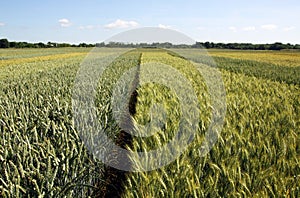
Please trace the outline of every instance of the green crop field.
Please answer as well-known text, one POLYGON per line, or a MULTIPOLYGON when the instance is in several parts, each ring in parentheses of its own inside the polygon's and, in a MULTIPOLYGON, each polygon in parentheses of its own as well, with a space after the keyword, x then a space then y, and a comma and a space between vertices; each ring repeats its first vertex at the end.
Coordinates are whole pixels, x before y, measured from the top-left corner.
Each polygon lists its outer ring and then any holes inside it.
MULTIPOLYGON (((162 123, 151 131, 151 137, 127 137, 113 118, 113 108, 111 98, 123 90, 112 91, 125 72, 136 66, 140 66, 137 72, 138 80, 143 81, 159 64, 154 65, 150 62, 161 63, 161 67, 169 65, 186 79, 194 91, 198 107, 196 112, 191 111, 199 120, 187 130, 193 129, 195 136, 183 153, 172 162, 155 170, 135 172, 118 171, 104 164, 88 150, 78 130, 83 127, 84 123, 75 123, 72 102, 74 84, 80 65, 92 48, 52 48, 50 49, 0 49, 0 197, 109 197, 114 195, 125 197, 300 197, 300 51, 279 52, 265 51, 249 51, 209 50, 207 55, 199 55, 196 49, 178 49, 174 50, 152 49, 140 49, 130 50, 113 61, 106 69, 97 83, 95 104, 98 112, 97 116, 107 136, 118 145, 131 151, 148 151, 161 147, 171 141, 182 122, 189 123, 190 120, 179 120, 184 113, 180 106, 180 95, 185 95, 187 90, 178 83, 178 93, 166 86, 153 82, 144 83, 135 89, 135 101, 130 101, 129 110, 133 117, 132 124, 136 126, 144 126, 155 120, 162 123), (224 124, 216 143, 205 156, 201 156, 201 147, 214 110, 213 103, 203 75, 213 76, 215 63, 218 67, 224 84, 226 104, 224 124), (162 110, 166 113, 164 118, 152 118, 152 112, 162 110), (153 107, 152 103, 157 103, 160 107, 153 107), (195 66, 204 72, 199 73, 195 66)), ((97 53, 98 58, 107 57, 121 50, 110 48, 97 53)), ((172 73, 165 77, 158 69, 156 75, 167 82, 178 82, 172 78, 172 73)), ((129 160, 136 162, 138 156, 132 155, 129 160)), ((135 168, 143 171, 143 166, 135 168)), ((117 164, 122 162, 112 159, 117 164)))

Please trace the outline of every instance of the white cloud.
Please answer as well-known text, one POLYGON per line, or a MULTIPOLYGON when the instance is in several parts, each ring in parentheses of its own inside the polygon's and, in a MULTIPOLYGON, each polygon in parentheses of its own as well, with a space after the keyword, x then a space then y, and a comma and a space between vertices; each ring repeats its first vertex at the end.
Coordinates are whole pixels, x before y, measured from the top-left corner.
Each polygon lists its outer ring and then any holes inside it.
POLYGON ((277 29, 277 25, 271 24, 265 24, 267 25, 262 25, 261 28, 265 30, 273 30, 277 29))
POLYGON ((69 20, 64 18, 65 19, 61 19, 57 21, 59 22, 61 27, 68 27, 72 25, 72 24, 69 20))
POLYGON ((106 25, 104 27, 108 29, 123 28, 135 27, 139 25, 136 21, 126 21, 124 20, 118 19, 114 22, 106 25))
POLYGON ((295 29, 297 27, 291 26, 283 28, 284 31, 291 31, 295 29))
POLYGON ((255 31, 257 29, 253 26, 247 26, 249 27, 245 27, 244 26, 243 31, 255 31))
POLYGON ((234 32, 237 32, 237 28, 233 26, 229 27, 228 29, 234 32))
POLYGON ((170 29, 172 27, 168 25, 159 24, 158 27, 164 29, 170 29))
POLYGON ((97 28, 95 27, 97 26, 92 25, 88 25, 86 26, 79 26, 79 29, 83 30, 87 30, 85 29, 90 30, 97 28))
POLYGON ((6 24, 1 22, 0 21, 0 26, 4 26, 6 24))

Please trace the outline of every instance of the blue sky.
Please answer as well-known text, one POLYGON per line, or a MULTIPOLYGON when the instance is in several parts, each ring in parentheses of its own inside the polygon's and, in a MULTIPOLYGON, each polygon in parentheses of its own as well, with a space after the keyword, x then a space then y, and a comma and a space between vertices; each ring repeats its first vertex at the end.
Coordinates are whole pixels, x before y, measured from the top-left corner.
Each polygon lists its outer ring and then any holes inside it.
POLYGON ((145 1, 139 0, 122 0, 118 1, 114 0, 107 1, 95 0, 56 0, 46 1, 2 0, 0 7, 0 38, 7 38, 10 40, 36 42, 49 42, 47 41, 77 43, 84 42, 91 43, 100 42, 120 32, 134 28, 143 27, 154 27, 169 28, 177 30, 185 34, 198 41, 233 42, 273 43, 277 41, 287 43, 300 44, 300 0, 254 0, 250 1, 240 0, 189 0, 174 0, 170 1, 158 0, 145 1))

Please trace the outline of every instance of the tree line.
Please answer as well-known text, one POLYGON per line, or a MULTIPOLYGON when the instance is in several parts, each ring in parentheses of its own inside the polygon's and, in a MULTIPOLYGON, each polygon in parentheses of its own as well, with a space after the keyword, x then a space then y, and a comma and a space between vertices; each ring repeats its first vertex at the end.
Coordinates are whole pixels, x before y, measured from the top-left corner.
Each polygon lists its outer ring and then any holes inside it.
POLYGON ((36 43, 23 42, 9 41, 6 39, 0 39, 0 48, 53 48, 70 47, 94 47, 95 45, 96 44, 91 44, 81 43, 77 45, 76 44, 62 43, 51 42, 43 43, 42 42, 36 43))
POLYGON ((289 43, 285 44, 280 42, 276 42, 271 44, 263 44, 241 43, 225 43, 203 42, 197 42, 193 45, 181 44, 173 44, 168 42, 160 43, 128 43, 116 42, 89 44, 85 43, 75 44, 63 43, 47 42, 46 44, 41 42, 37 43, 19 42, 11 41, 11 42, 6 39, 0 39, 0 48, 49 48, 72 47, 103 47, 134 48, 142 48, 140 47, 149 48, 203 48, 212 49, 210 48, 219 49, 225 49, 248 50, 272 50, 295 49, 300 49, 300 45, 296 44, 294 45, 289 43))

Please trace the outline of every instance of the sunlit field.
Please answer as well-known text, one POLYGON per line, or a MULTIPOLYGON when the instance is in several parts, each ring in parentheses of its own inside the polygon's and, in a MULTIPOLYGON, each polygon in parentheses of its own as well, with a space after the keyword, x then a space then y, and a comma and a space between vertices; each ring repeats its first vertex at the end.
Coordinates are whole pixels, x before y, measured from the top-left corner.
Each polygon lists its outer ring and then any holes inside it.
MULTIPOLYGON (((200 107, 196 113, 199 117, 194 139, 181 156, 169 164, 156 170, 139 172, 127 172, 116 185, 118 189, 113 188, 115 180, 121 172, 113 172, 85 147, 73 120, 72 99, 74 81, 81 63, 92 48, 55 48, 50 49, 0 49, 0 197, 103 197, 116 193, 124 197, 280 197, 300 197, 300 51, 259 51, 213 50, 208 51, 221 73, 226 93, 226 112, 223 128, 215 145, 206 156, 201 157, 199 151, 206 131, 211 121, 212 108, 210 96, 202 76, 195 68, 193 64, 208 72, 214 72, 212 63, 198 56, 196 49, 177 49, 171 54, 172 49, 137 49, 127 52, 114 61, 105 71, 98 84, 96 104, 99 115, 98 119, 105 127, 104 132, 118 144, 131 151, 148 151, 162 146, 169 142, 178 128, 181 115, 179 96, 167 87, 154 83, 142 84, 136 91, 135 113, 131 113, 135 124, 144 125, 152 121, 151 110, 153 102, 161 104, 168 116, 160 128, 156 128, 151 137, 143 138, 133 137, 128 145, 128 139, 120 138, 121 130, 113 118, 111 101, 112 91, 118 80, 126 71, 138 65, 147 69, 148 63, 157 62, 170 65, 187 79, 195 92, 196 99, 200 107), (185 59, 175 51, 186 54, 185 59)), ((98 56, 108 56, 118 49, 109 49, 98 56)), ((139 72, 139 79, 148 76, 147 72, 139 72)))
POLYGON ((269 52, 271 51, 249 50, 244 51, 240 50, 209 50, 209 52, 211 56, 222 57, 235 58, 245 60, 250 60, 257 61, 274 64, 276 65, 283 66, 281 65, 288 66, 295 66, 295 67, 299 66, 300 58, 299 54, 299 50, 295 51, 290 50, 282 51, 275 51, 269 52))

